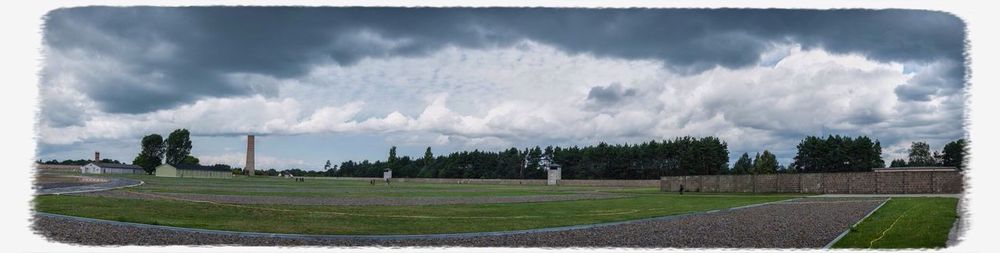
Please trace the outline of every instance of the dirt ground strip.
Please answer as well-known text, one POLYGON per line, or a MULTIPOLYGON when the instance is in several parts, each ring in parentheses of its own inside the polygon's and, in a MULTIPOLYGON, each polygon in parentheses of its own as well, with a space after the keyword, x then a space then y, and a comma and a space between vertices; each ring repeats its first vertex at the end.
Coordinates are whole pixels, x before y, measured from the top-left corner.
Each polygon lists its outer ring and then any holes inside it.
POLYGON ((545 232, 453 238, 418 239, 391 239, 344 237, 257 236, 195 232, 172 229, 154 228, 36 215, 35 230, 53 241, 90 245, 247 245, 270 246, 310 245, 333 246, 460 246, 483 247, 611 247, 700 248, 820 248, 832 240, 839 234, 887 199, 882 198, 862 199, 816 199, 809 198, 800 200, 659 220, 646 221, 557 232, 545 232))
POLYGON ((35 189, 48 189, 57 188, 74 187, 98 184, 106 182, 108 180, 101 180, 97 178, 92 178, 76 175, 71 175, 56 173, 40 173, 36 176, 35 189), (91 179, 93 180, 86 180, 91 179))
POLYGON ((495 197, 489 196, 465 197, 379 197, 375 198, 311 197, 265 196, 223 195, 172 193, 152 193, 115 190, 110 191, 83 193, 73 195, 152 200, 206 201, 218 203, 237 204, 264 204, 287 205, 377 205, 400 206, 424 205, 461 204, 517 203, 526 202, 539 202, 615 198, 625 197, 629 195, 592 192, 574 194, 552 195, 506 196, 495 197))
POLYGON ((36 188, 36 194, 40 195, 53 194, 68 194, 86 192, 90 192, 105 191, 119 188, 136 186, 144 183, 140 180, 123 178, 101 178, 85 176, 75 176, 78 181, 74 183, 57 185, 57 187, 40 187, 36 188))

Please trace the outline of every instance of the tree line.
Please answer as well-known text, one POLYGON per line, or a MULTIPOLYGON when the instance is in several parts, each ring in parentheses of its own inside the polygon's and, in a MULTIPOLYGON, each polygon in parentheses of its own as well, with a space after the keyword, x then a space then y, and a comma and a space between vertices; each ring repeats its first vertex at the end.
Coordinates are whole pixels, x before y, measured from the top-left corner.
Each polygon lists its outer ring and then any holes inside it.
POLYGON ((902 159, 895 159, 890 163, 890 167, 916 167, 939 166, 955 167, 960 170, 964 168, 964 162, 967 155, 967 142, 964 138, 947 143, 942 149, 941 152, 935 151, 931 153, 929 145, 925 142, 916 142, 912 143, 906 160, 902 159))
MULTIPOLYGON (((671 140, 653 141, 636 144, 609 145, 603 142, 593 146, 579 147, 537 147, 521 150, 514 148, 496 152, 475 150, 454 152, 444 156, 434 156, 430 147, 426 149, 424 156, 416 159, 407 156, 397 157, 396 147, 391 147, 387 160, 346 161, 336 166, 327 161, 323 171, 313 172, 283 170, 296 175, 354 177, 381 177, 384 169, 392 169, 394 177, 425 178, 539 179, 546 178, 545 172, 537 166, 539 159, 546 155, 562 166, 562 179, 657 179, 662 176, 741 174, 804 173, 831 172, 864 172, 883 167, 881 142, 865 136, 852 137, 836 135, 830 135, 825 138, 807 135, 796 147, 797 151, 792 163, 787 166, 780 164, 773 153, 765 149, 752 157, 747 153, 742 154, 733 165, 729 168, 727 143, 715 137, 682 137, 671 140)), ((962 167, 962 160, 966 156, 965 139, 947 144, 941 153, 935 152, 931 156, 924 142, 916 142, 911 150, 910 161, 893 161, 893 167, 934 165, 962 167)))
POLYGON ((726 143, 715 137, 696 138, 688 136, 670 140, 645 142, 638 144, 625 144, 611 145, 603 142, 593 146, 580 147, 576 146, 566 148, 549 146, 544 148, 537 147, 521 150, 514 148, 496 152, 475 150, 455 152, 444 156, 434 156, 430 147, 427 148, 423 157, 414 159, 408 156, 397 157, 395 147, 390 148, 388 160, 382 161, 346 161, 337 166, 326 165, 326 174, 334 176, 361 177, 380 177, 385 169, 392 169, 394 177, 445 178, 474 178, 541 179, 546 177, 545 172, 538 167, 538 161, 544 156, 551 157, 554 161, 562 166, 562 178, 567 179, 656 179, 662 176, 691 175, 704 175, 729 173, 728 162, 729 151, 726 143))
POLYGON ((881 143, 877 140, 873 140, 866 136, 860 136, 853 138, 847 136, 831 135, 824 139, 814 136, 808 136, 797 145, 797 153, 791 166, 794 172, 855 172, 870 171, 874 168, 884 167, 884 162, 881 158, 881 143))
MULTIPOLYGON (((81 159, 75 160, 71 160, 67 159, 67 160, 60 161, 53 159, 48 161, 36 160, 36 163, 41 164, 64 165, 85 165, 93 162, 93 160, 81 159)), ((120 161, 111 159, 104 158, 99 161, 101 163, 122 164, 120 161)))

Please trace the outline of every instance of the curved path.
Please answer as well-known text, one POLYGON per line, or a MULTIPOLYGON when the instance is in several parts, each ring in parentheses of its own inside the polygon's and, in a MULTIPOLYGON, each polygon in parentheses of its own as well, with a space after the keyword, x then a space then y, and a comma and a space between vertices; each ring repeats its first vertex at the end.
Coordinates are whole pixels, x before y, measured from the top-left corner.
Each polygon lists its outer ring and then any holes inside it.
POLYGON ((49 188, 36 189, 36 195, 63 194, 93 192, 104 191, 142 185, 144 182, 136 179, 118 178, 113 177, 109 178, 101 178, 82 176, 78 177, 84 177, 95 180, 102 180, 106 179, 106 181, 100 183, 67 187, 49 188))
POLYGON ((339 246, 450 246, 533 247, 714 247, 819 248, 824 246, 883 202, 885 199, 795 199, 734 208, 630 221, 517 231, 451 234, 358 236, 350 235, 308 235, 241 232, 195 229, 109 221, 41 213, 36 214, 35 230, 51 239, 63 242, 98 245, 312 245, 339 246))

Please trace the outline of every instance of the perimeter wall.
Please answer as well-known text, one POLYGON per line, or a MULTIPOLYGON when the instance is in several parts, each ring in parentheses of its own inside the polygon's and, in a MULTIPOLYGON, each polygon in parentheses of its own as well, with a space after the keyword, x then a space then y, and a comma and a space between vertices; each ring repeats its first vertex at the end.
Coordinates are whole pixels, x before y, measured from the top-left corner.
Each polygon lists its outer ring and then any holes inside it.
POLYGON ((772 174, 756 175, 711 175, 668 177, 662 177, 659 182, 661 191, 672 192, 678 192, 683 185, 684 191, 697 192, 736 192, 759 193, 819 193, 842 194, 901 194, 924 193, 945 193, 952 194, 961 193, 963 189, 963 177, 960 171, 899 171, 897 172, 868 172, 822 173, 772 174))
MULTIPOLYGON (((547 185, 546 179, 469 179, 447 178, 392 178, 393 182, 435 183, 452 184, 485 184, 508 185, 547 185)), ((558 180, 558 185, 565 186, 593 186, 616 187, 658 187, 661 180, 570 180, 558 180)), ((381 182, 383 178, 355 177, 316 177, 316 179, 347 180, 361 180, 365 181, 374 180, 381 182)))

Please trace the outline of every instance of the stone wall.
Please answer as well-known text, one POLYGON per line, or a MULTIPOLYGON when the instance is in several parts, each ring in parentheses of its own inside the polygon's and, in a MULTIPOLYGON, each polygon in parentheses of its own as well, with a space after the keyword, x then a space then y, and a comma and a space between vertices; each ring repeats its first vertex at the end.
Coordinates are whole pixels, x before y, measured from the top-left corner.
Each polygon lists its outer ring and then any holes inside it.
POLYGON ((558 185, 567 186, 595 186, 618 187, 656 187, 660 184, 660 180, 591 180, 564 180, 558 180, 558 185))
MULTIPOLYGON (((546 185, 547 180, 543 179, 469 179, 447 178, 392 178, 393 182, 430 183, 453 184, 482 184, 505 185, 546 185)), ((567 180, 558 180, 558 185, 565 186, 590 186, 613 187, 657 187, 661 184, 661 180, 567 180)), ((358 180, 362 181, 377 180, 381 182, 382 178, 366 177, 315 177, 315 179, 342 180, 358 180)))
POLYGON ((393 178, 393 182, 403 182, 426 183, 462 184, 484 184, 507 185, 546 185, 547 180, 543 179, 525 179, 521 180, 515 179, 468 179, 446 178, 393 178))
POLYGON ((840 194, 906 194, 929 193, 961 193, 963 189, 963 177, 961 172, 947 171, 897 171, 895 172, 865 172, 831 173, 774 174, 760 175, 714 175, 663 177, 659 182, 661 191, 674 192, 679 191, 682 186, 685 191, 700 192, 748 192, 771 193, 817 193, 840 194))

